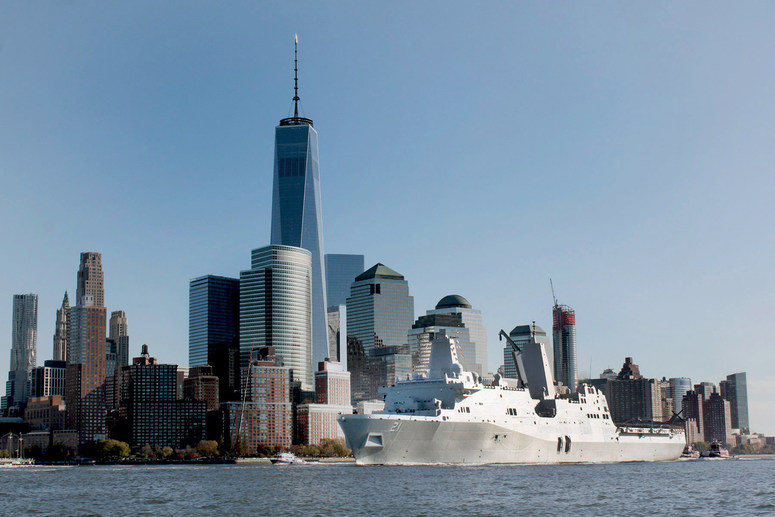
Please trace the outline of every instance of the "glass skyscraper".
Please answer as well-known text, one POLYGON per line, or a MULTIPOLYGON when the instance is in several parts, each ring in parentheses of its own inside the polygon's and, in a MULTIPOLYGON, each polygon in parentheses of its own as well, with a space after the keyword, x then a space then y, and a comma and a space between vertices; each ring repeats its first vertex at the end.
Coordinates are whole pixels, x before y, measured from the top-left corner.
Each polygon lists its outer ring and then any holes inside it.
POLYGON ((292 368, 294 380, 300 381, 303 390, 314 390, 311 346, 312 326, 310 309, 311 301, 312 258, 310 251, 298 247, 272 245, 252 250, 251 269, 240 273, 240 363, 244 368, 248 365, 251 349, 271 346, 275 347, 279 365, 292 368))
POLYGON ((329 307, 346 304, 346 300, 350 293, 350 287, 356 277, 364 271, 364 256, 355 254, 325 254, 325 265, 327 288, 327 302, 329 307))
POLYGON ((354 402, 376 398, 380 387, 394 384, 397 378, 404 378, 412 372, 412 362, 407 341, 407 334, 412 325, 414 314, 414 299, 409 294, 408 283, 401 274, 379 263, 355 278, 346 304, 347 340, 347 365, 351 375, 351 394, 354 402))
POLYGON ((189 293, 189 366, 202 366, 210 364, 210 347, 227 347, 237 342, 239 329, 239 299, 240 283, 239 279, 211 275, 207 275, 190 280, 189 293))
POLYGON ((318 136, 311 119, 298 116, 298 89, 296 88, 294 117, 282 119, 276 128, 272 210, 271 244, 297 247, 307 249, 311 254, 312 357, 316 363, 322 361, 328 356, 329 348, 328 338, 327 309, 320 180, 318 149, 318 136))
POLYGON ((745 372, 728 375, 725 381, 721 381, 720 385, 722 397, 730 402, 731 420, 731 427, 735 429, 749 429, 749 421, 747 395, 747 381, 745 372))
POLYGON ((6 388, 6 396, 5 407, 15 406, 20 407, 25 404, 30 394, 30 384, 32 371, 36 366, 37 330, 38 300, 37 294, 18 294, 13 296, 12 344, 10 359, 9 378, 6 388))

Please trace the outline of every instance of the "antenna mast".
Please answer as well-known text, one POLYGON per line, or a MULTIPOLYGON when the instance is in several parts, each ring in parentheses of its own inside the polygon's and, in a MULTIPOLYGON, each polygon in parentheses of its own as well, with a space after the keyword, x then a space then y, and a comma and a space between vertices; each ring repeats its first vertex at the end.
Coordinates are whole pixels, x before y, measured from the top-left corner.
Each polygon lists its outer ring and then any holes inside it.
POLYGON ((293 99, 294 103, 294 118, 298 118, 298 102, 300 99, 298 95, 298 60, 297 56, 298 52, 298 35, 295 33, 294 54, 294 95, 293 99))

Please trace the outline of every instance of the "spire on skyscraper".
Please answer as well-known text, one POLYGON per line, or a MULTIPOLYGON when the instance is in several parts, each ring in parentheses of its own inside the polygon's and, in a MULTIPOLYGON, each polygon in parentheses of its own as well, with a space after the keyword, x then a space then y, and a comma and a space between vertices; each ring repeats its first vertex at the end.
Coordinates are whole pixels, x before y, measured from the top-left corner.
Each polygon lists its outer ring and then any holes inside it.
POLYGON ((298 36, 296 33, 294 36, 294 96, 292 100, 294 104, 294 112, 293 117, 282 119, 280 123, 281 126, 296 125, 306 125, 313 126, 313 120, 299 116, 298 103, 299 105, 300 98, 298 94, 298 36))

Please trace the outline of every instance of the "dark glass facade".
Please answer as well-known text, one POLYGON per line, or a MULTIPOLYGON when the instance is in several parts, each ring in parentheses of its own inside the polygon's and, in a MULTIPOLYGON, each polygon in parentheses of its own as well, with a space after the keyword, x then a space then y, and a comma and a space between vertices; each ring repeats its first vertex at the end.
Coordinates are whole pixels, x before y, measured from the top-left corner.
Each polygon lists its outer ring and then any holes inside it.
POLYGON ((212 348, 217 348, 236 344, 238 339, 239 325, 239 279, 210 275, 191 280, 189 291, 189 366, 201 366, 209 364, 209 353, 212 348))
POLYGON ((346 305, 346 298, 350 295, 350 288, 355 278, 364 271, 364 256, 353 254, 325 254, 325 265, 327 288, 327 302, 328 306, 346 305))
POLYGON ((311 311, 312 315, 312 357, 315 364, 328 356, 328 337, 326 289, 320 180, 318 153, 318 134, 312 126, 311 120, 301 118, 286 119, 276 128, 271 237, 271 244, 297 247, 305 249, 311 253, 312 265, 311 311))

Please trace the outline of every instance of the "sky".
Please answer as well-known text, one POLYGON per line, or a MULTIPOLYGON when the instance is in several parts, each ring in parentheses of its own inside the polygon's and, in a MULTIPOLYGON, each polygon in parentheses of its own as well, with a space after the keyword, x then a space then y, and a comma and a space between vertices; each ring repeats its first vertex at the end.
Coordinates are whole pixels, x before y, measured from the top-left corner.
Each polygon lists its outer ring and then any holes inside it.
POLYGON ((188 363, 188 282, 204 274, 232 276, 249 267, 250 250, 269 244, 274 126, 292 113, 293 37, 298 32, 301 110, 319 132, 325 252, 365 254, 367 267, 381 262, 405 275, 419 316, 448 294, 462 294, 481 312, 488 330, 489 370, 503 363, 497 331, 532 322, 551 330, 552 279, 558 301, 576 309, 580 377, 620 367, 631 356, 645 375, 717 382, 733 372, 747 371, 750 421, 754 431, 775 435, 775 332, 775 236, 775 94, 775 4, 771 2, 353 2, 3 2, 0 11, 0 378, 8 372, 13 294, 38 293, 38 362, 52 358, 55 311, 67 289, 73 302, 80 252, 102 252, 106 307, 128 313, 132 356, 146 343, 161 363, 188 363))

